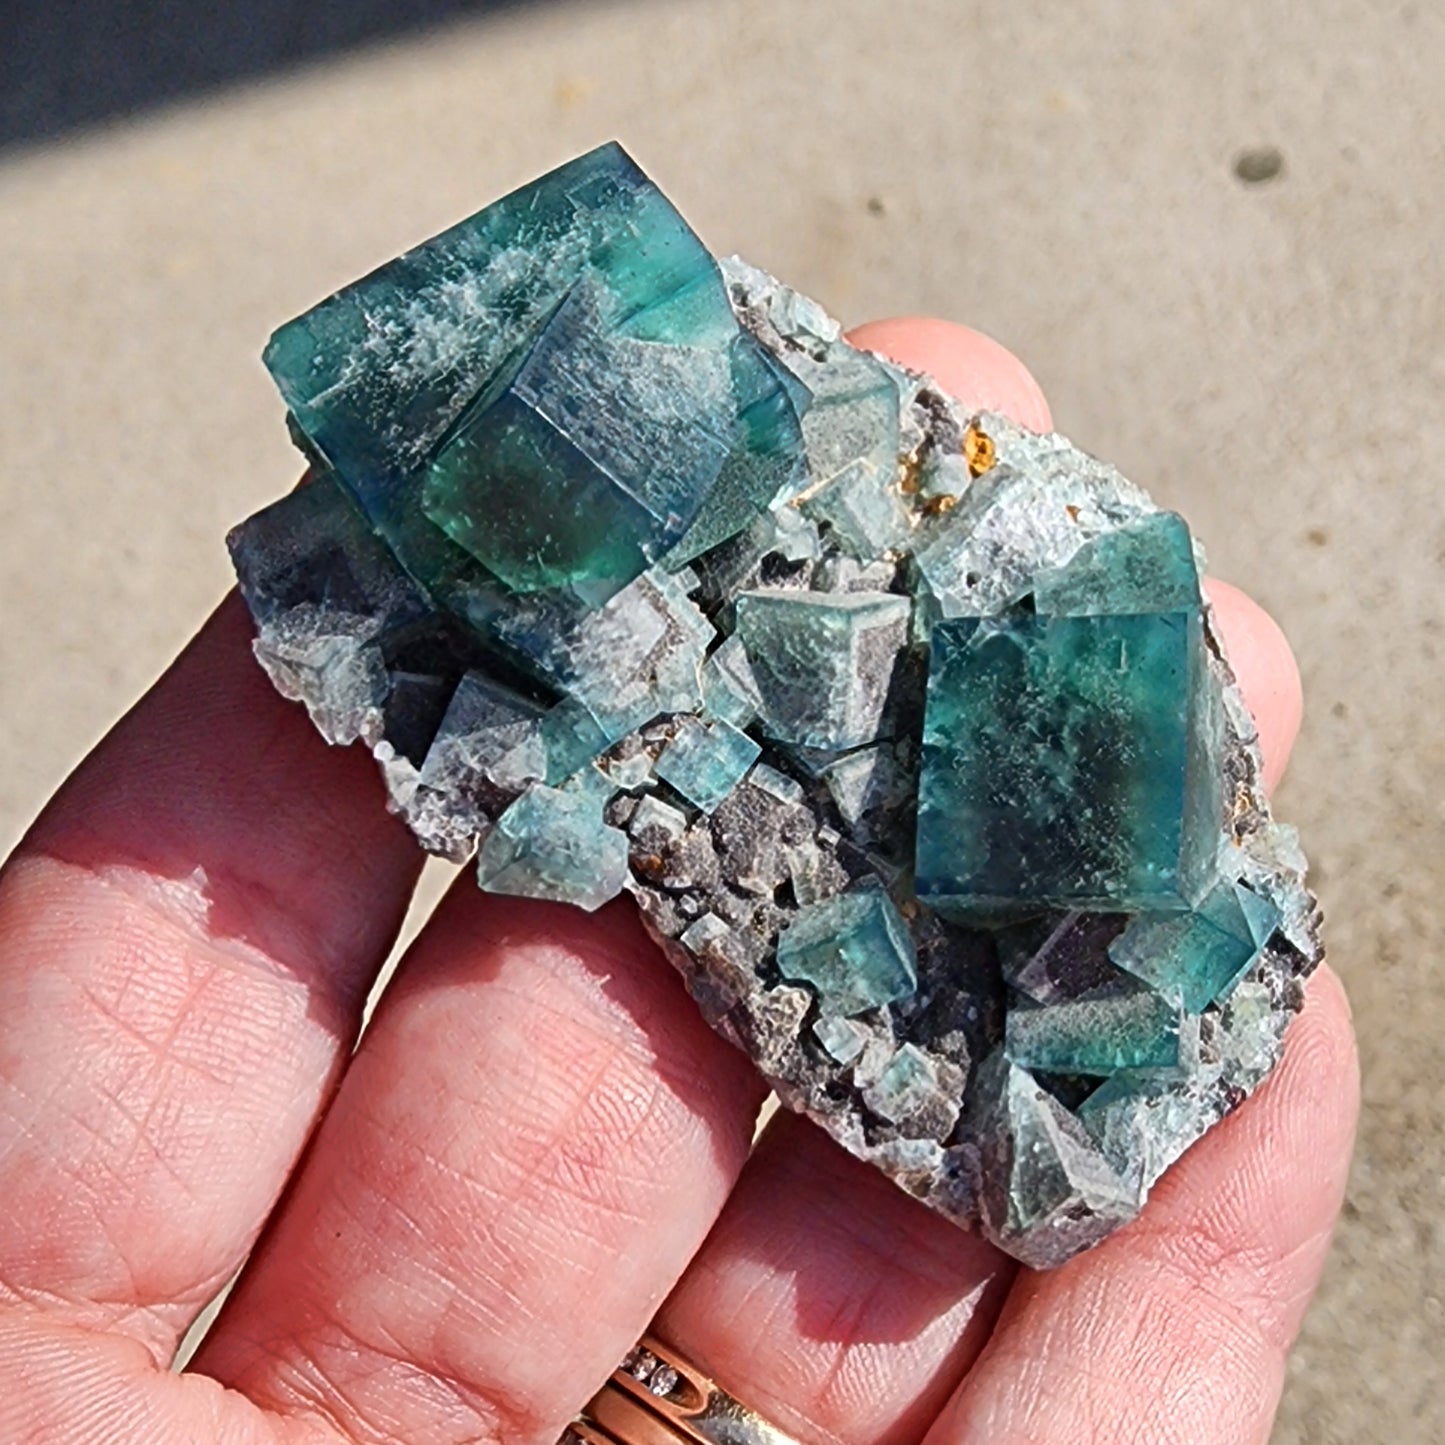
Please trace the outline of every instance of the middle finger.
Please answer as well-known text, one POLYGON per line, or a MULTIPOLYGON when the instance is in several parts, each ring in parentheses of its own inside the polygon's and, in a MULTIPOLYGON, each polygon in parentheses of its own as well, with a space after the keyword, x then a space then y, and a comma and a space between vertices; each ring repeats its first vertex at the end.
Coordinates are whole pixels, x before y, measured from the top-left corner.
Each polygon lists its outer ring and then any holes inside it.
POLYGON ((483 895, 463 876, 416 944, 380 1008, 283 1210, 197 1361, 197 1367, 283 1413, 322 1418, 360 1441, 552 1440, 641 1332, 713 1222, 747 1154, 763 1087, 748 1061, 707 1027, 677 977, 624 906, 588 918, 569 909, 483 895))

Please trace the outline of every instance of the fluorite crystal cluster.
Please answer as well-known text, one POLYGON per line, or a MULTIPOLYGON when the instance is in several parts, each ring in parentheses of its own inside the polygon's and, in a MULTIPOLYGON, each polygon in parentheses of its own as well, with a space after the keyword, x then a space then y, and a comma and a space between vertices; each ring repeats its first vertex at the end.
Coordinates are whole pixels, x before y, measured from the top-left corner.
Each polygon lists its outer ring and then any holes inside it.
POLYGON ((1320 945, 1294 836, 1268 817, 1252 725, 1217 643, 1188 527, 1118 475, 1065 442, 962 407, 926 378, 851 346, 819 307, 738 260, 717 261, 622 150, 611 144, 562 167, 340 292, 276 333, 266 355, 311 468, 301 488, 237 528, 230 541, 265 669, 333 743, 365 742, 379 759, 393 803, 428 850, 475 862, 483 889, 595 907, 628 891, 714 1026, 750 1054, 782 1098, 933 1207, 1038 1267, 1057 1264, 1134 1216, 1159 1173, 1268 1074, 1320 945))

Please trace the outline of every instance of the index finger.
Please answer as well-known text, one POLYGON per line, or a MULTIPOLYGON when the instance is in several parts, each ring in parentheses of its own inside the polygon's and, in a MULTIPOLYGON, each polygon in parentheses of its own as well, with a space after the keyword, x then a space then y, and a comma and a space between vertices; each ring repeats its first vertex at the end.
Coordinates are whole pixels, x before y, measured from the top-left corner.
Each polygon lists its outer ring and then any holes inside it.
POLYGON ((0 1148, 5 1168, 5 1209, 0 1214, 0 1298, 38 1299, 69 1323, 130 1332, 164 1360, 192 1316, 238 1266, 274 1203, 354 1038, 366 990, 394 938, 419 865, 420 852, 385 809, 373 766, 358 750, 330 749, 315 735, 302 709, 280 699, 250 654, 250 620, 232 595, 160 680, 76 771, 0 872, 0 1148))

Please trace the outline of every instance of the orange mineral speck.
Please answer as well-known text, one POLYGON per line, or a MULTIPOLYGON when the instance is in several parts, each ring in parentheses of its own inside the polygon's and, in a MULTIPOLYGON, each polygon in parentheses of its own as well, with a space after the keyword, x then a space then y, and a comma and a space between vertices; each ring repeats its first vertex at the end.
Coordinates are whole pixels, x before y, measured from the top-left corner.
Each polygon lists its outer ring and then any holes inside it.
POLYGON ((969 425, 963 439, 963 452, 972 476, 979 477, 995 465, 997 458, 995 442, 989 436, 974 425, 969 425))

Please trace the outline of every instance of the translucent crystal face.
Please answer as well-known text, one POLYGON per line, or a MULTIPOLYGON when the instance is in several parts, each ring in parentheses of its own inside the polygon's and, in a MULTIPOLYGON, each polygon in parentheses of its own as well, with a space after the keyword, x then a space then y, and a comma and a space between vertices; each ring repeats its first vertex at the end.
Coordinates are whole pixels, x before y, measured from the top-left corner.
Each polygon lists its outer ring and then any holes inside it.
POLYGON ((712 1023, 751 1054, 781 1094, 934 1207, 1035 1265, 1056 1264, 1132 1217, 1159 1172, 1267 1074, 1318 947, 1297 853, 1261 798, 1251 725, 1213 638, 1189 530, 1111 470, 1066 443, 963 408, 925 379, 852 347, 820 308, 739 261, 717 262, 621 148, 607 145, 516 192, 332 297, 278 332, 266 354, 312 468, 306 485, 237 529, 231 542, 265 666, 332 742, 366 741, 380 760, 393 803, 428 849, 475 862, 483 889, 595 907, 628 890, 712 1023))
POLYGON ((964 918, 1078 908, 1123 912, 1185 908, 1200 882, 1190 866, 1211 848, 1220 831, 1216 808, 1190 804, 1210 794, 1202 779, 1190 786, 1191 765, 1205 766, 1197 736, 1204 726, 1197 678, 1203 662, 1200 595, 1189 530, 1171 514, 1158 514, 1084 544, 1066 564, 1036 572, 1031 590, 998 615, 943 619, 933 628, 918 829, 918 892, 937 909, 964 918))
POLYGON ((743 593, 736 599, 736 636, 741 642, 758 695, 758 726, 772 739, 840 753, 876 741, 886 728, 885 707, 895 661, 906 640, 910 610, 908 599, 889 593, 863 592, 830 593, 777 589, 760 589, 743 593))
POLYGON ((705 813, 712 813, 745 777, 761 752, 760 745, 721 717, 704 724, 687 717, 679 726, 671 740, 657 757, 655 767, 657 776, 672 786, 686 800, 705 813))
POLYGON ((942 911, 964 918, 1076 908, 1125 911, 1182 906, 1186 771, 1189 755, 1189 675, 1200 648, 1198 619, 1175 615, 1064 618, 1023 615, 1003 620, 958 619, 939 623, 933 634, 919 814, 918 881, 920 896, 942 911))
POLYGON ((768 506, 797 459, 777 454, 799 431, 794 402, 807 396, 737 326, 717 266, 681 217, 618 146, 603 147, 522 189, 346 289, 276 333, 265 355, 306 449, 350 492, 411 573, 443 597, 465 594, 476 567, 515 592, 570 589, 594 603, 617 591, 704 523, 695 545, 714 545, 768 506))
POLYGON ((823 1015, 854 1015, 912 997, 917 987, 916 951, 903 916, 882 890, 865 890, 839 895, 807 905, 783 933, 778 944, 778 970, 784 979, 808 983, 816 990, 823 1015))
POLYGON ((427 468, 422 487, 422 511, 452 539, 516 592, 580 586, 592 594, 620 589, 681 540, 711 492, 740 434, 727 348, 640 340, 614 329, 602 283, 577 284, 503 372, 467 410, 427 468))

